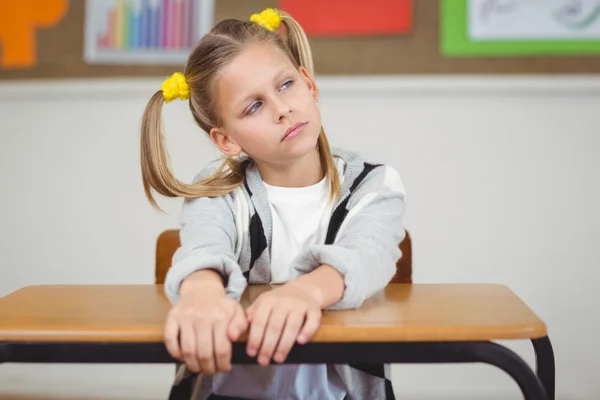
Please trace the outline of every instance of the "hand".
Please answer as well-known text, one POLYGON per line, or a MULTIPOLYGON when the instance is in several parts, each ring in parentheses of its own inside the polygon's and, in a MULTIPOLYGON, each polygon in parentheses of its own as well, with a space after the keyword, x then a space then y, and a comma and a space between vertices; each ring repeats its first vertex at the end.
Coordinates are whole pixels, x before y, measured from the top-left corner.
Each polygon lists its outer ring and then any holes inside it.
POLYGON ((311 288, 294 282, 290 282, 282 286, 262 294, 257 299, 246 311, 247 318, 250 324, 250 329, 247 346, 247 354, 251 357, 258 356, 259 365, 269 365, 272 355, 275 362, 281 363, 285 360, 295 341, 301 344, 308 342, 320 325, 321 313, 319 296, 311 288))
POLYGON ((170 356, 183 361, 192 372, 210 375, 216 372, 228 372, 231 368, 231 356, 232 346, 231 342, 237 340, 241 334, 245 332, 248 326, 244 312, 240 304, 234 300, 226 296, 222 284, 206 283, 201 288, 181 294, 179 301, 169 312, 166 321, 164 335, 165 343, 170 356))

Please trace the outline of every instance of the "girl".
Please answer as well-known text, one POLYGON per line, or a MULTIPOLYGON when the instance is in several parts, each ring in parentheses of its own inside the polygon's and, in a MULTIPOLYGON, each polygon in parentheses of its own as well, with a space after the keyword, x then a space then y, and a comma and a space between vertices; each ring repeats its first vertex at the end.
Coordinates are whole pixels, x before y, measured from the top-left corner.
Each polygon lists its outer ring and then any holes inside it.
POLYGON ((370 164, 353 151, 331 150, 321 124, 310 47, 304 32, 291 15, 270 8, 246 21, 224 20, 203 37, 190 55, 184 73, 174 73, 151 98, 143 116, 141 139, 141 165, 146 196, 157 207, 152 190, 164 196, 185 198, 181 219, 181 247, 177 250, 165 283, 166 293, 173 305, 165 324, 165 344, 171 356, 182 361, 171 394, 171 399, 386 399, 393 398, 388 366, 340 365, 272 365, 283 363, 294 343, 307 343, 319 326, 321 310, 356 308, 391 281, 400 252, 398 245, 404 237, 402 219, 405 208, 405 192, 398 173, 389 166, 370 164), (208 165, 190 185, 177 180, 170 169, 161 126, 161 105, 177 98, 188 100, 193 117, 226 158, 223 163, 208 165), (231 367, 231 343, 248 330, 247 355, 256 358, 259 365, 231 367), (244 311, 237 301, 247 284, 281 283, 276 288, 261 295, 244 311), (281 22, 285 27, 283 34, 279 29, 281 22))

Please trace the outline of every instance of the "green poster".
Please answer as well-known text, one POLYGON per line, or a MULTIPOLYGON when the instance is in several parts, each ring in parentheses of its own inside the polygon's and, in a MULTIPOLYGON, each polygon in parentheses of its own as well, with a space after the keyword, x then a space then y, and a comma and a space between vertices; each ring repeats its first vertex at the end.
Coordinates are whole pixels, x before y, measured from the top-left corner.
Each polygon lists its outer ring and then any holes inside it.
POLYGON ((555 2, 503 2, 503 8, 496 14, 506 22, 513 18, 513 25, 504 23, 500 29, 487 28, 489 32, 480 29, 481 36, 472 39, 470 30, 485 25, 473 20, 482 17, 479 11, 489 9, 493 3, 500 4, 491 0, 440 0, 440 40, 441 52, 448 57, 497 57, 518 56, 583 55, 600 54, 600 3, 592 5, 597 8, 579 9, 567 8, 569 2, 563 2, 564 11, 557 7, 555 2), (469 12, 478 13, 469 21, 469 12), (539 10, 531 10, 533 6, 539 7, 539 10), (552 4, 555 9, 550 9, 552 4), (566 32, 561 36, 561 32, 566 32))

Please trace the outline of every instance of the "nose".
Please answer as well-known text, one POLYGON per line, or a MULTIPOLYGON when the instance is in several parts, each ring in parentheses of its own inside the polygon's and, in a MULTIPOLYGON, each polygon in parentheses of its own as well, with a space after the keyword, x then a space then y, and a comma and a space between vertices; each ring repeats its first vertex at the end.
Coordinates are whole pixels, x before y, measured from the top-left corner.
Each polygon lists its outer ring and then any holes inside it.
POLYGON ((276 99, 275 102, 275 119, 277 123, 279 123, 290 116, 292 112, 293 111, 291 106, 286 102, 281 99, 276 99))

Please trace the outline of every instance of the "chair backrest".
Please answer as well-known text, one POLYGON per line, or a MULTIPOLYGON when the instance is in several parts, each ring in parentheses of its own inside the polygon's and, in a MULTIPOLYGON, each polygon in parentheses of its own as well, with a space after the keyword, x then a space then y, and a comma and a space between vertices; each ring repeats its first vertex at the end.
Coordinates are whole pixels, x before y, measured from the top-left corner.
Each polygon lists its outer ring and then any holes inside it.
MULTIPOLYGON (((179 230, 173 229, 162 232, 157 239, 156 253, 155 280, 155 284, 163 284, 168 270, 170 268, 173 256, 175 252, 180 245, 179 230)), ((410 233, 406 231, 405 239, 401 242, 399 246, 402 252, 402 256, 396 264, 396 273, 392 280, 393 283, 412 283, 412 247, 410 233)))

